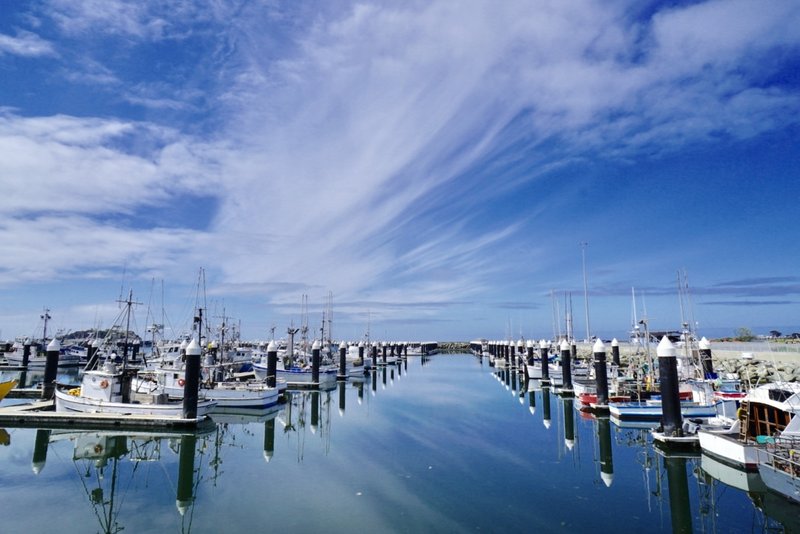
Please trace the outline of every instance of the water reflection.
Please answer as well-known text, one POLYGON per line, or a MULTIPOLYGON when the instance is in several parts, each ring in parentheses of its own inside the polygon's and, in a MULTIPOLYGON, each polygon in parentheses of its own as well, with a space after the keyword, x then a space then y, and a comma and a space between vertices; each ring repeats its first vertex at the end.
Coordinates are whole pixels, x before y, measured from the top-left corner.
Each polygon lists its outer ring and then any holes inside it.
POLYGON ((37 476, 45 466, 48 450, 55 443, 66 441, 72 443, 72 458, 75 474, 103 533, 116 533, 124 530, 127 518, 142 512, 134 507, 128 510, 122 509, 129 491, 134 491, 142 485, 147 489, 147 479, 153 472, 141 473, 143 464, 151 462, 163 463, 165 451, 178 456, 177 481, 173 486, 166 471, 161 471, 166 479, 161 482, 176 488, 174 496, 177 512, 180 516, 181 530, 186 533, 191 530, 192 512, 197 486, 201 480, 200 467, 196 461, 199 449, 206 449, 211 435, 211 428, 202 433, 191 433, 177 434, 150 432, 122 433, 106 431, 71 431, 38 429, 36 435, 32 464, 37 476))
POLYGON ((599 450, 600 475, 602 480, 607 487, 610 487, 613 481, 613 449, 611 443, 611 423, 608 417, 597 417, 597 431, 599 450))
MULTIPOLYGON (((656 450, 646 429, 612 427, 609 419, 579 412, 573 399, 556 396, 537 381, 522 381, 519 372, 479 366, 472 360, 442 355, 422 373, 415 357, 410 374, 393 365, 385 368, 387 382, 393 368, 399 379, 394 388, 359 406, 366 390, 375 390, 385 371, 379 368, 361 380, 339 381, 324 391, 288 391, 286 403, 265 412, 215 413, 210 433, 160 436, 114 433, 71 433, 55 430, 9 429, 10 447, 0 447, 0 461, 9 484, 4 500, 19 492, 25 515, 37 519, 33 502, 53 511, 67 528, 70 520, 100 522, 93 530, 135 532, 176 529, 216 532, 225 530, 350 531, 357 527, 379 532, 560 530, 576 532, 625 530, 726 532, 753 525, 755 531, 797 528, 798 508, 779 501, 747 473, 727 472, 708 458, 665 455, 656 450), (135 460, 134 443, 149 443, 152 461, 135 460), (300 516, 288 502, 302 502, 309 511, 300 516), (520 406, 504 391, 515 383, 520 406), (545 510, 528 505, 542 498, 549 503, 545 510), (158 517, 159 524, 147 524, 142 515, 158 517), (620 524, 619 507, 625 509, 625 522, 620 524), (487 386, 487 372, 498 381, 487 386), (474 487, 486 488, 478 497, 474 487)), ((29 517, 12 518, 11 531, 21 531, 29 517)), ((45 530, 37 524, 28 531, 45 530)))

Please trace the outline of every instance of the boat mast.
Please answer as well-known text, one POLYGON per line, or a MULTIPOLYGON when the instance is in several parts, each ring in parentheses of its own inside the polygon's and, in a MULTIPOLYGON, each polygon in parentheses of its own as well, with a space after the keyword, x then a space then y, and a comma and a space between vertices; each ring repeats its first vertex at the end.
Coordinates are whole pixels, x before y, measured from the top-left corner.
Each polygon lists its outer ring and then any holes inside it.
POLYGON ((49 314, 49 309, 45 307, 43 313, 40 317, 44 321, 43 330, 43 337, 42 341, 45 348, 47 344, 47 328, 48 320, 52 318, 49 314))
POLYGON ((586 338, 587 342, 591 340, 590 327, 589 316, 588 293, 588 288, 586 270, 586 260, 585 262, 586 249, 588 245, 588 242, 581 242, 582 258, 584 293, 585 312, 586 328, 586 338))

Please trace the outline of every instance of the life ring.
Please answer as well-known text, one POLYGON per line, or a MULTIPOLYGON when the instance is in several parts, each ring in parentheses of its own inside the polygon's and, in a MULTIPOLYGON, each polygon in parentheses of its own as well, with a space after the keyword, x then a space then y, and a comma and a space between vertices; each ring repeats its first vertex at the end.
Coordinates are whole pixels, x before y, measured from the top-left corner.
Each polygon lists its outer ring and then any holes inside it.
POLYGON ((109 382, 105 379, 104 379, 99 383, 100 388, 105 389, 109 386, 109 382))
POLYGON ((185 384, 185 380, 183 378, 179 378, 177 382, 179 386, 183 387, 185 384))

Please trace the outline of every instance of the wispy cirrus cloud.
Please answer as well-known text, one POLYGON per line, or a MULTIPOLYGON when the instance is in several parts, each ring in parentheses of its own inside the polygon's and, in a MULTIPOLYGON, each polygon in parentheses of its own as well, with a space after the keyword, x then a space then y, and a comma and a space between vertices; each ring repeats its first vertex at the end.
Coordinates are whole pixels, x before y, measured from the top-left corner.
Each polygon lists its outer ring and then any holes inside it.
POLYGON ((56 56, 57 52, 53 44, 34 33, 27 31, 19 30, 15 36, 4 34, 0 34, 0 55, 7 54, 26 57, 56 56))

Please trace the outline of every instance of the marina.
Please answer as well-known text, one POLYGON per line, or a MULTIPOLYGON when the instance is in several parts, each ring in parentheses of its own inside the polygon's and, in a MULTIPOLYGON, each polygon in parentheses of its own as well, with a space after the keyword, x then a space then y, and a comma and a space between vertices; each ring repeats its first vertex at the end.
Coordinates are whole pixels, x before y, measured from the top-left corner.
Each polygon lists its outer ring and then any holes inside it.
MULTIPOLYGON (((286 389, 282 403, 265 409, 212 412, 208 423, 194 429, 95 429, 39 427, 25 428, 6 422, 2 424, 2 500, 17 513, 7 516, 8 531, 118 532, 135 531, 221 532, 269 529, 344 532, 356 529, 385 532, 531 531, 609 531, 619 529, 621 513, 625 518, 625 529, 655 532, 791 532, 799 528, 800 506, 760 482, 758 472, 738 470, 694 450, 677 452, 655 447, 648 428, 617 426, 608 417, 580 410, 581 402, 510 368, 496 369, 485 358, 466 354, 438 354, 401 358, 356 378, 340 380, 318 389, 286 389)), ((6 399, 0 407, 4 410, 21 399, 6 399)))

